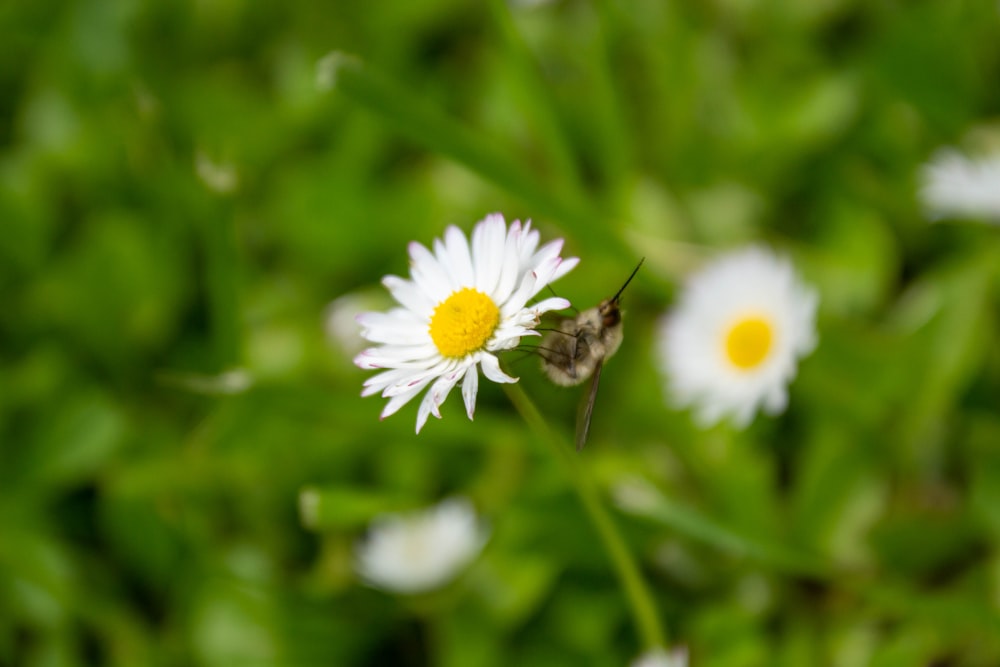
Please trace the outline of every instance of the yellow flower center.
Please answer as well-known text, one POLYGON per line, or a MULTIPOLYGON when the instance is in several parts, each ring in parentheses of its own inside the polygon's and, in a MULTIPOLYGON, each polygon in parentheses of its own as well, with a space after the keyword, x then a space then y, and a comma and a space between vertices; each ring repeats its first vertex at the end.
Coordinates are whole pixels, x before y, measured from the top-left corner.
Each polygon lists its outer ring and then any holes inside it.
POLYGON ((739 319, 729 330, 725 340, 725 348, 727 357, 731 363, 741 370, 749 370, 753 369, 763 362, 767 357, 772 345, 773 333, 771 324, 766 318, 756 316, 739 319))
POLYGON ((500 319, 499 309, 489 296, 472 288, 464 288, 452 294, 437 306, 431 318, 429 333, 435 345, 443 356, 451 358, 460 358, 483 347, 498 326, 500 319))

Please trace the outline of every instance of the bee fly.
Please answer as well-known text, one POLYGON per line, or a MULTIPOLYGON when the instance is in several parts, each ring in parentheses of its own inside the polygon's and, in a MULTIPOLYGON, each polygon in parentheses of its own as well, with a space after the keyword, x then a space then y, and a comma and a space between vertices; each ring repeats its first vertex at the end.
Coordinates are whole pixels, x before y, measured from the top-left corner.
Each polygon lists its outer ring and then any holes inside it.
POLYGON ((582 449, 587 439, 603 363, 617 352, 623 339, 622 324, 622 315, 619 303, 622 293, 643 263, 643 258, 619 290, 611 297, 602 301, 598 306, 579 313, 575 318, 564 318, 543 340, 539 347, 544 371, 551 381, 560 386, 576 386, 590 378, 590 386, 577 419, 576 446, 578 451, 582 449))

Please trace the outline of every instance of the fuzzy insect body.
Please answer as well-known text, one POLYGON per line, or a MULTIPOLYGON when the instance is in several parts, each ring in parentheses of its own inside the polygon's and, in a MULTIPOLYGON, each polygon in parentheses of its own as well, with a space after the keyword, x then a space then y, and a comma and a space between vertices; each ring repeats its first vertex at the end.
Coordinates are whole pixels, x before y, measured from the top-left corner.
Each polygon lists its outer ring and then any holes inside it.
POLYGON ((632 273, 615 295, 602 301, 598 306, 581 312, 574 318, 564 318, 544 338, 539 348, 544 372, 553 383, 562 386, 577 386, 590 378, 590 386, 579 414, 577 425, 576 445, 578 450, 584 446, 588 436, 592 414, 604 362, 617 352, 623 340, 622 315, 619 298, 642 264, 641 260, 632 273))

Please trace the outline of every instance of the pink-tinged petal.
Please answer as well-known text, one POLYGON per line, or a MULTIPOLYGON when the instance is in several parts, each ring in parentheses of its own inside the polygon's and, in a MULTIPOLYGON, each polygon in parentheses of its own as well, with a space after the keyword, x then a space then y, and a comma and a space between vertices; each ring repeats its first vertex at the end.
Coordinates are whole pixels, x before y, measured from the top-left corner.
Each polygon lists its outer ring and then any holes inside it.
POLYGON ((484 375, 490 380, 497 383, 513 383, 518 381, 518 378, 514 378, 507 375, 500 369, 499 360, 492 354, 485 353, 480 357, 480 362, 484 375))
POLYGON ((364 350, 353 358, 353 363, 360 368, 366 370, 376 369, 382 367, 375 361, 377 354, 377 348, 369 348, 364 350))
POLYGON ((555 273, 550 280, 550 282, 554 282, 565 275, 579 264, 579 257, 571 257, 569 258, 564 258, 555 273))
POLYGON ((418 410, 416 422, 416 431, 417 435, 426 423, 429 416, 434 408, 434 401, 431 393, 427 392, 422 400, 418 410))
POLYGON ((462 381, 462 393, 467 413, 469 420, 473 419, 478 389, 478 366, 475 363, 468 368, 462 381))
POLYGON ((533 265, 531 259, 534 254, 540 239, 539 231, 531 229, 531 222, 529 219, 524 225, 518 249, 520 265, 530 269, 533 265))
POLYGON ((536 268, 546 262, 553 258, 558 257, 564 243, 563 239, 556 239, 546 244, 533 255, 528 263, 531 268, 536 268))
POLYGON ((391 397, 380 414, 380 419, 384 419, 394 414, 417 395, 423 388, 423 386, 415 386, 411 391, 391 397))
POLYGON ((362 396, 368 396, 378 393, 385 397, 389 397, 403 393, 411 387, 416 386, 422 382, 425 384, 436 375, 433 369, 416 372, 411 369, 402 369, 394 368, 377 374, 367 379, 363 384, 362 396))
MULTIPOLYGON (((376 391, 380 391, 385 387, 390 385, 401 379, 413 376, 413 371, 409 369, 389 369, 367 378, 362 385, 367 390, 377 387, 376 391)), ((365 395, 371 395, 371 391, 362 394, 365 395)))
POLYGON ((437 418, 441 418, 439 408, 443 403, 452 389, 464 374, 464 369, 457 369, 438 379, 434 384, 429 391, 433 401, 432 412, 437 418))
POLYGON ((533 296, 543 289, 551 280, 562 261, 560 257, 556 256, 542 262, 534 271, 535 279, 534 290, 531 296, 533 296))

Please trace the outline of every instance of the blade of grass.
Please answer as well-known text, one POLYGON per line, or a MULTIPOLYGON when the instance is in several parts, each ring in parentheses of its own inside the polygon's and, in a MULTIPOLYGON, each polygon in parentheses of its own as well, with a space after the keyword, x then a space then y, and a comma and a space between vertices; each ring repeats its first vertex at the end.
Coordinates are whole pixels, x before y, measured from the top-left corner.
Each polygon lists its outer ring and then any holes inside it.
POLYGON ((524 95, 532 103, 524 105, 525 112, 531 114, 538 129, 537 138, 555 169, 559 191, 576 200, 582 200, 580 170, 571 150, 557 112, 550 86, 546 85, 527 45, 517 29, 509 4, 506 0, 489 0, 494 22, 506 46, 507 61, 512 65, 524 95))
POLYGON ((603 216, 590 203, 573 199, 556 193, 535 174, 530 173, 494 142, 462 125, 427 103, 418 95, 349 54, 334 52, 323 58, 317 66, 317 84, 322 89, 333 89, 366 109, 408 138, 463 165, 521 200, 538 215, 550 217, 568 226, 587 229, 587 234, 576 235, 580 242, 605 253, 609 250, 625 255, 631 254, 622 240, 615 235, 603 216))
POLYGON ((647 649, 666 647, 666 633, 649 589, 627 545, 609 513, 601 501, 597 487, 574 452, 574 447, 564 438, 549 428, 544 418, 519 384, 504 384, 503 388, 519 413, 539 440, 544 441, 555 453, 579 497, 588 517, 592 522, 616 570, 623 587, 641 636, 647 649))
POLYGON ((969 628, 993 636, 1000 632, 1000 613, 979 599, 957 598, 952 592, 930 592, 920 589, 911 582, 900 582, 887 579, 872 580, 871 576, 861 576, 804 550, 764 539, 749 537, 706 516, 694 509, 672 501, 652 485, 642 480, 628 480, 616 493, 618 506, 626 512, 653 521, 689 538, 737 556, 743 556, 790 575, 816 578, 835 588, 849 592, 887 614, 933 624, 950 624, 969 628))
POLYGON ((693 509, 672 501, 652 485, 642 480, 628 480, 616 489, 617 505, 626 512, 648 519, 665 526, 678 533, 732 554, 749 558, 791 574, 825 578, 831 573, 832 568, 820 558, 803 551, 768 541, 749 537, 727 527, 707 517, 693 509))

